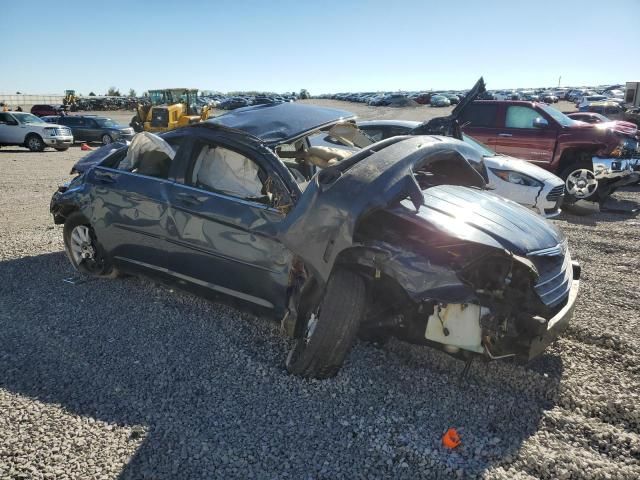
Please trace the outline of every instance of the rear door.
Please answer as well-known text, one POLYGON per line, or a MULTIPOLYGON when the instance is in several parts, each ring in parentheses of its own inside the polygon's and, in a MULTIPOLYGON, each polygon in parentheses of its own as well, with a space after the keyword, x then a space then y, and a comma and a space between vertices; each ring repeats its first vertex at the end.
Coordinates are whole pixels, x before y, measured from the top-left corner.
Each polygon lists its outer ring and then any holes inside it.
POLYGON ((497 103, 475 102, 466 106, 460 116, 459 121, 463 132, 490 147, 494 148, 496 142, 497 134, 499 106, 497 103))
POLYGON ((97 123, 95 119, 89 118, 84 119, 85 124, 84 129, 87 141, 101 141, 101 136, 102 130, 97 123))
POLYGON ((107 158, 103 163, 87 172, 87 182, 92 184, 90 203, 93 207, 90 220, 101 243, 110 254, 115 262, 129 269, 154 271, 160 273, 167 272, 170 246, 166 239, 172 234, 167 229, 168 207, 168 195, 175 177, 172 171, 173 165, 189 146, 183 134, 165 139, 176 153, 172 161, 167 155, 143 155, 131 162, 126 156, 127 148, 107 158))
POLYGON ((171 186, 170 196, 171 210, 171 223, 176 233, 170 264, 171 273, 182 281, 281 313, 285 308, 292 255, 276 238, 276 231, 285 214, 274 205, 268 194, 278 185, 283 185, 258 152, 218 141, 201 139, 194 145, 184 178, 184 183, 177 182, 171 186))
POLYGON ((539 111, 528 105, 507 105, 505 113, 503 126, 499 128, 495 140, 495 150, 500 153, 518 158, 525 159, 541 165, 548 165, 552 161, 555 149, 558 130, 555 121, 539 111), (534 126, 534 122, 540 118, 547 122, 546 126, 534 126))
POLYGON ((66 126, 70 128, 75 141, 85 140, 85 138, 81 135, 81 131, 78 124, 78 117, 72 116, 60 116, 57 122, 58 124, 66 126))

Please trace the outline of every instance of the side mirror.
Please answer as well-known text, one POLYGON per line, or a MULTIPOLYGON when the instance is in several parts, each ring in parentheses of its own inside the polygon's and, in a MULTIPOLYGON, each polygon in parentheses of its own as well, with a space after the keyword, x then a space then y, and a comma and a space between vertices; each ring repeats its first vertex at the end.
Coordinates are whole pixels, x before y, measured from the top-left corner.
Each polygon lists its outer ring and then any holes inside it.
POLYGON ((547 120, 541 117, 538 117, 533 120, 533 127, 536 128, 544 128, 548 127, 549 124, 547 120))

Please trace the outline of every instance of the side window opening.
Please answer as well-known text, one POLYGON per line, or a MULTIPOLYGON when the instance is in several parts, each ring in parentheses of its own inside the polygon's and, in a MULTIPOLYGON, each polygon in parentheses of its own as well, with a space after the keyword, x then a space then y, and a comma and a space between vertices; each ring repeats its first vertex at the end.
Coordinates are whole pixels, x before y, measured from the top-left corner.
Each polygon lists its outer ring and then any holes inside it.
POLYGON ((187 175, 187 181, 190 185, 200 189, 259 203, 275 208, 285 215, 292 205, 290 194, 278 178, 274 177, 264 170, 252 159, 241 153, 218 145, 203 144, 193 150, 193 158, 192 169, 187 175))
POLYGON ((464 112, 461 119, 461 124, 467 124, 471 127, 482 127, 491 128, 496 127, 498 106, 494 104, 470 104, 464 112))
POLYGON ((140 132, 134 139, 127 149, 113 158, 107 166, 141 175, 164 179, 168 178, 171 163, 175 157, 182 143, 182 137, 171 138, 166 140, 148 132, 140 132))
POLYGON ((533 123, 536 118, 541 117, 541 114, 531 108, 523 106, 508 106, 505 121, 505 127, 509 128, 526 129, 533 128, 533 123))
POLYGON ((220 146, 208 145, 203 145, 200 149, 196 149, 197 154, 190 179, 191 184, 199 188, 244 199, 259 199, 265 195, 263 179, 267 178, 261 171, 258 165, 247 157, 237 152, 220 146))

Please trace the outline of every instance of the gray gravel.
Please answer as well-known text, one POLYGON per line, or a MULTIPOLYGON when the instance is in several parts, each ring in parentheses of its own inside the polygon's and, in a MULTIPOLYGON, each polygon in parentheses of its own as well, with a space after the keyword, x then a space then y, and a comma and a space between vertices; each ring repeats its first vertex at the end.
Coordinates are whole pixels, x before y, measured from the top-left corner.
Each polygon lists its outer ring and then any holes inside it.
MULTIPOLYGON (((0 150, 0 432, 0 478, 102 479, 175 478, 481 478, 632 479, 640 478, 639 341, 640 298, 637 273, 640 269, 639 219, 603 214, 587 217, 565 216, 555 222, 568 234, 573 255, 583 264, 583 282, 575 317, 567 333, 538 360, 524 368, 507 363, 475 364, 465 382, 457 380, 463 364, 437 351, 393 341, 381 349, 358 343, 338 377, 327 381, 306 381, 286 375, 283 363, 287 348, 276 324, 143 279, 97 280, 72 286, 61 279, 75 275, 62 251, 62 227, 53 227, 48 212, 49 196, 81 153, 77 147, 63 153, 53 151, 40 154, 4 148, 0 150), (448 427, 457 427, 463 444, 453 452, 443 449, 439 440, 448 427)), ((640 190, 636 187, 614 194, 619 201, 640 203, 640 190)))

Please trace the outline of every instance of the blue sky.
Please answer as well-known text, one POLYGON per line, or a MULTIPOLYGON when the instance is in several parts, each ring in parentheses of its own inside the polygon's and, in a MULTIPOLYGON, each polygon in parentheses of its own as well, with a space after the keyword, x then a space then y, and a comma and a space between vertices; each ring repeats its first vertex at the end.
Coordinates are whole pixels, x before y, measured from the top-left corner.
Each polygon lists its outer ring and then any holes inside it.
POLYGON ((483 74, 489 88, 555 86, 561 74, 563 85, 601 84, 640 80, 640 0, 618 0, 610 4, 599 0, 475 1, 379 1, 317 0, 312 2, 280 0, 262 1, 130 1, 0 0, 3 36, 0 51, 0 93, 61 93, 69 87, 87 95, 91 90, 100 95, 113 85, 122 91, 181 86, 224 91, 237 90, 297 91, 306 87, 312 94, 322 92, 469 88, 483 74))

